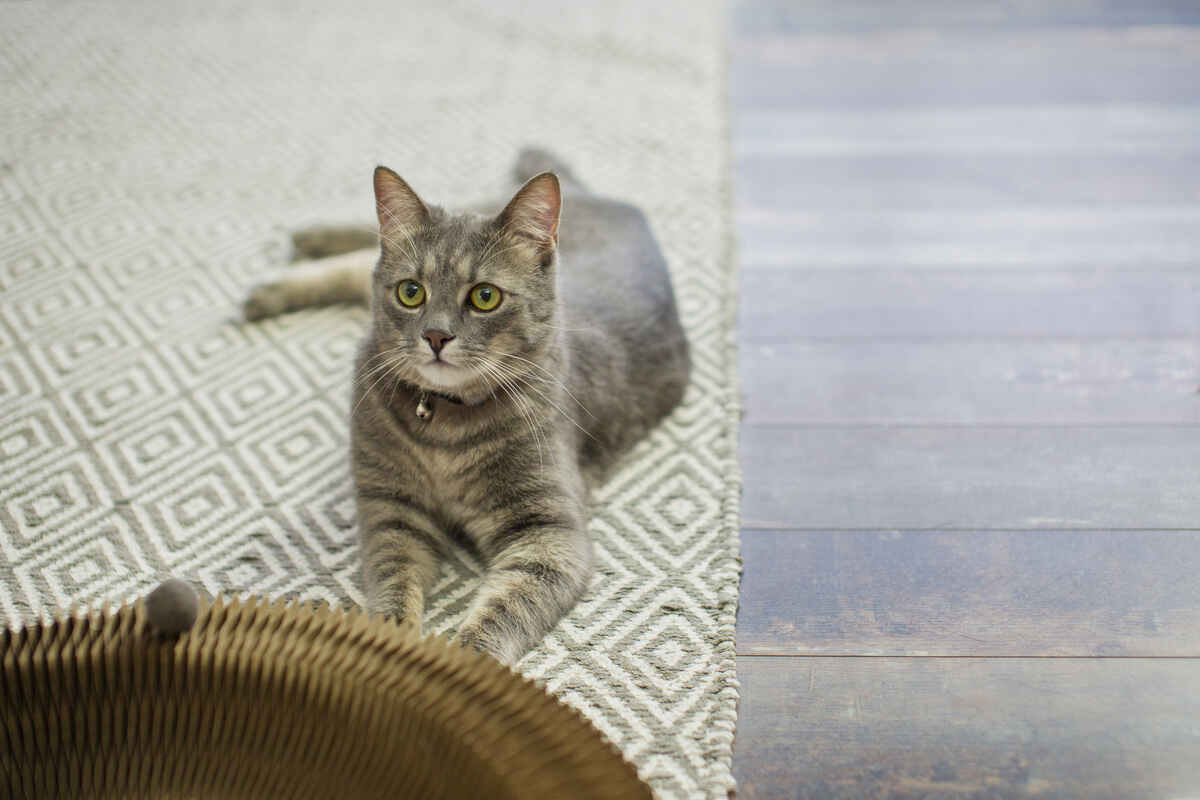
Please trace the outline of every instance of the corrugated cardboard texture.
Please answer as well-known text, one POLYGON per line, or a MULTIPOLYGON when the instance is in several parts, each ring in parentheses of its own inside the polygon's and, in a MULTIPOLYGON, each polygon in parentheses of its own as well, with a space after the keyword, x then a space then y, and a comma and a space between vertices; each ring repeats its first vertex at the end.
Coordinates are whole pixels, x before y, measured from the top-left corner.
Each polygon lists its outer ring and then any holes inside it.
POLYGON ((413 630, 362 615, 262 601, 203 604, 193 629, 172 640, 150 630, 142 603, 110 613, 75 616, 2 634, 0 654, 0 797, 36 800, 55 798, 392 798, 649 798, 649 790, 620 756, 582 716, 498 662, 434 637, 423 639, 413 630))

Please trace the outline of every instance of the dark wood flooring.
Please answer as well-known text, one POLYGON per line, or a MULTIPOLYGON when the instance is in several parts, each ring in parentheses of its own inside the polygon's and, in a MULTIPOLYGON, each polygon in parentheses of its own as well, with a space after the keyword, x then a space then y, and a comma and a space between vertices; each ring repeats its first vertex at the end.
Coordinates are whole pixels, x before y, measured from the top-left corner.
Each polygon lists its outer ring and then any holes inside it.
POLYGON ((740 336, 746 413, 742 432, 744 573, 738 631, 741 709, 734 764, 742 798, 1200 798, 1200 3, 1185 0, 989 3, 948 0, 745 0, 735 5, 731 87, 742 281, 740 336))

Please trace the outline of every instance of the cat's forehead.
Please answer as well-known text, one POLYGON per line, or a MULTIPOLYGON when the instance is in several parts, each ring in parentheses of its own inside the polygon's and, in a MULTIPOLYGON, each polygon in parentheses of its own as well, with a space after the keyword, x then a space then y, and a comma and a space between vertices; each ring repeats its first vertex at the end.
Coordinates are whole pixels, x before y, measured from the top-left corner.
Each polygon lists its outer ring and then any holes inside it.
POLYGON ((463 283, 495 279, 502 274, 513 278, 525 271, 514 267, 521 262, 525 243, 500 236, 491 218, 472 213, 452 214, 441 212, 435 214, 431 224, 405 240, 385 242, 385 262, 391 272, 403 272, 425 282, 442 280, 463 283))
POLYGON ((421 259, 420 269, 421 275, 428 278, 441 277, 462 281, 471 280, 492 233, 481 219, 466 214, 445 218, 431 230, 420 253, 421 259))
POLYGON ((442 212, 434 215, 431 224, 416 230, 393 232, 384 239, 384 257, 381 264, 390 270, 411 274, 415 271, 419 277, 426 278, 466 269, 470 261, 478 255, 485 246, 488 235, 486 220, 467 214, 450 216, 442 212))

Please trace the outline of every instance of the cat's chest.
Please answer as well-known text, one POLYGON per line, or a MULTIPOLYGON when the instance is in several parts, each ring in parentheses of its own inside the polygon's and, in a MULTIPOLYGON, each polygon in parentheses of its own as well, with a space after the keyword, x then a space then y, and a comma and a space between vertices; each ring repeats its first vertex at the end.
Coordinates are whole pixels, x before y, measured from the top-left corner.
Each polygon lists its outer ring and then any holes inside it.
MULTIPOLYGON (((512 509, 579 483, 570 477, 579 473, 568 444, 551 425, 538 426, 536 439, 520 415, 509 419, 498 412, 464 419, 472 410, 440 404, 434 406, 432 418, 422 422, 393 412, 388 426, 358 427, 359 448, 367 454, 360 459, 371 482, 381 481, 393 484, 433 521, 466 533, 487 530, 496 519, 511 515, 512 509), (372 460, 378 468, 369 467, 372 460)), ((476 416, 494 409, 474 409, 476 416)))
POLYGON ((400 434, 389 449, 397 473, 406 484, 408 491, 439 517, 455 524, 467 526, 493 505, 497 487, 513 470, 510 446, 492 440, 488 437, 463 437, 459 440, 438 436, 439 431, 431 425, 428 433, 418 427, 416 436, 400 434))
POLYGON ((477 456, 464 447, 425 446, 411 441, 393 451, 399 467, 420 489, 422 495, 442 505, 456 501, 465 494, 473 494, 473 486, 486 479, 480 469, 477 456))

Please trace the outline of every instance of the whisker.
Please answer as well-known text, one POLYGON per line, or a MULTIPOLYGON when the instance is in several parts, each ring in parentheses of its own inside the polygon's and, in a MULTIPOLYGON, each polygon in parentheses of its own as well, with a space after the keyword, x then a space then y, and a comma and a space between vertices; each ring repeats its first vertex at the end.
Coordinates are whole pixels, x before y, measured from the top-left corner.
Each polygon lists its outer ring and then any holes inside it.
POLYGON ((482 270, 493 263, 498 258, 506 253, 523 246, 523 243, 518 242, 493 253, 489 257, 485 251, 485 255, 480 258, 479 264, 476 268, 477 271, 482 270))
POLYGON ((546 377, 545 379, 553 383, 563 390, 574 402, 590 416, 595 420, 595 415, 576 397, 558 377, 541 365, 535 362, 515 354, 494 351, 497 355, 518 360, 535 368, 542 372, 546 377))
POLYGON ((392 362, 391 360, 382 362, 374 367, 370 370, 365 372, 356 379, 355 383, 360 383, 369 379, 383 370, 390 368, 392 362))
POLYGON ((587 437, 598 443, 597 439, 556 403, 544 393, 527 380, 526 376, 520 375, 507 366, 499 362, 486 359, 495 369, 503 372, 506 376, 538 394, 542 399, 557 411, 587 437))
MULTIPOLYGON (((403 382, 403 376, 401 371, 397 368, 396 375, 396 379, 393 385, 386 406, 391 407, 400 384, 403 382)), ((408 358, 402 355, 400 359, 401 364, 404 365, 408 363, 408 358)))
POLYGON ((499 369, 499 365, 494 362, 485 360, 480 364, 490 372, 495 380, 501 384, 520 407, 535 437, 539 441, 539 451, 545 441, 541 419, 537 408, 532 399, 520 391, 519 384, 499 369))
POLYGON ((387 358, 393 356, 400 357, 404 355, 403 348, 411 343, 409 339, 405 339, 400 341, 397 345, 387 349, 371 357, 364 365, 364 371, 355 378, 355 385, 368 379, 373 375, 377 374, 380 370, 388 367, 389 361, 385 361, 367 370, 365 366, 378 358, 387 358))
POLYGON ((529 402, 511 382, 495 370, 493 365, 484 361, 479 361, 476 365, 487 377, 491 377, 502 390, 511 397, 518 412, 526 424, 535 443, 539 459, 539 472, 544 472, 543 444, 539 426, 535 424, 536 414, 529 402))
POLYGON ((393 368, 398 368, 403 367, 405 362, 401 357, 398 357, 387 364, 388 369, 384 370, 381 376, 365 390, 351 411, 349 416, 353 417, 361 403, 369 396, 372 391, 379 383, 390 375, 393 368))
MULTIPOLYGON (((405 237, 408 253, 414 261, 414 268, 419 261, 418 254, 417 255, 415 244, 406 229, 408 226, 404 224, 392 211, 381 204, 377 204, 377 208, 393 222, 395 222, 397 228, 405 237)), ((381 227, 379 234, 381 238, 397 247, 399 249, 406 249, 399 244, 385 235, 381 227)))
POLYGON ((570 327, 554 325, 554 324, 546 322, 541 322, 540 325, 553 330, 567 332, 597 332, 601 329, 597 327, 570 327))
POLYGON ((489 254, 500 242, 505 241, 507 237, 505 235, 514 224, 514 220, 510 220, 492 234, 492 237, 480 258, 481 261, 487 258, 489 254))
MULTIPOLYGON (((587 431, 573 417, 537 387, 530 383, 530 378, 541 378, 536 375, 522 374, 517 372, 514 368, 501 362, 493 362, 494 366, 504 371, 510 378, 520 382, 524 386, 536 393, 569 421, 589 438, 595 441, 595 437, 587 431)), ((565 386, 558 384, 561 389, 566 390, 565 386)))
POLYGON ((464 362, 464 366, 475 374, 482 385, 486 387, 492 399, 496 399, 496 387, 489 382, 488 376, 479 369, 477 364, 464 362))
POLYGON ((395 352, 399 351, 400 347, 410 344, 412 340, 406 337, 405 337, 398 340, 396 345, 381 350, 370 358, 364 363, 364 367, 376 359, 381 358, 395 352))

